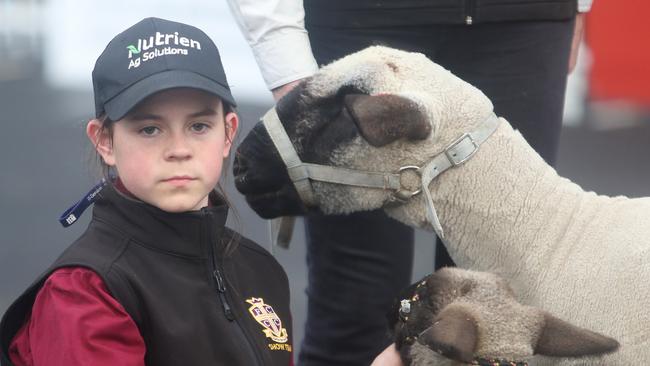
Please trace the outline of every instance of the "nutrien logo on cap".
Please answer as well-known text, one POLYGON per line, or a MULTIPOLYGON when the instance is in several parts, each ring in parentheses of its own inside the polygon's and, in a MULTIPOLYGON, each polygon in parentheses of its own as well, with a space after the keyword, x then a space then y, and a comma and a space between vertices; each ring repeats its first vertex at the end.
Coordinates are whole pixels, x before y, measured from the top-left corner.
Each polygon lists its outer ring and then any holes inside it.
POLYGON ((129 64, 128 69, 139 67, 142 62, 146 62, 162 55, 188 55, 188 49, 191 48, 201 50, 201 43, 190 38, 179 36, 178 32, 167 34, 156 32, 155 36, 151 36, 145 39, 138 39, 137 43, 137 47, 132 44, 126 47, 128 51, 129 64), (153 51, 144 52, 154 47, 153 51), (181 46, 182 48, 172 46, 181 46), (159 47, 160 46, 168 46, 166 47, 159 47), (134 55, 139 55, 134 58, 134 55))

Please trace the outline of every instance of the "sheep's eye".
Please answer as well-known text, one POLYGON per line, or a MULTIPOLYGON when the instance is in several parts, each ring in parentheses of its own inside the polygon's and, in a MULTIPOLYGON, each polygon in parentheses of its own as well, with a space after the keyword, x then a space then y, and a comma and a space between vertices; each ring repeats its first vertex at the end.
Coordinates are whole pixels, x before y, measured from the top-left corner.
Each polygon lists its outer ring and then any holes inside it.
POLYGON ((337 92, 334 96, 323 101, 321 113, 329 119, 335 118, 339 116, 342 112, 344 103, 343 102, 345 96, 353 94, 369 94, 355 85, 343 85, 337 92))
POLYGON ((341 98, 342 99, 345 95, 354 94, 369 94, 368 92, 355 85, 345 85, 340 88, 339 89, 337 93, 337 98, 341 98))

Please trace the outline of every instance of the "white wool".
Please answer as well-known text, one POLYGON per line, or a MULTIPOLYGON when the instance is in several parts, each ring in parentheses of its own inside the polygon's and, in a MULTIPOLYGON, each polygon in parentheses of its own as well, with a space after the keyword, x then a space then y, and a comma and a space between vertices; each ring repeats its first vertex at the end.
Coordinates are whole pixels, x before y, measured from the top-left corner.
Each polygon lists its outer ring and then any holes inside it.
POLYGON ((457 283, 465 282, 473 284, 471 290, 454 301, 454 306, 462 306, 473 315, 477 321, 480 335, 475 353, 485 358, 498 358, 518 361, 529 358, 533 353, 533 346, 540 335, 540 328, 544 321, 542 313, 537 309, 519 304, 514 299, 514 295, 509 285, 500 277, 487 273, 461 270, 456 268, 444 269, 446 276, 453 277, 457 283))
MULTIPOLYGON (((621 350, 609 356, 576 360, 537 357, 530 365, 641 365, 650 355, 650 198, 633 199, 596 195, 561 177, 536 154, 519 133, 504 120, 494 135, 483 144, 477 154, 462 166, 451 169, 435 179, 429 187, 446 237, 446 245, 454 261, 463 268, 496 273, 507 279, 522 303, 540 307, 579 326, 613 337, 621 343, 621 350)), ((316 95, 328 96, 344 85, 353 84, 372 94, 391 93, 402 95, 414 100, 431 121, 433 132, 427 140, 417 142, 397 141, 381 148, 373 147, 359 138, 333 152, 332 160, 338 165, 366 170, 393 171, 404 165, 422 165, 462 134, 472 130, 492 111, 492 104, 481 92, 419 54, 404 52, 381 47, 373 47, 347 57, 322 69, 314 78, 309 90, 316 95)), ((314 183, 314 188, 324 211, 330 213, 351 212, 379 208, 390 193, 381 190, 314 183)), ((425 199, 420 195, 407 205, 386 210, 388 214, 409 225, 427 228, 425 199)))

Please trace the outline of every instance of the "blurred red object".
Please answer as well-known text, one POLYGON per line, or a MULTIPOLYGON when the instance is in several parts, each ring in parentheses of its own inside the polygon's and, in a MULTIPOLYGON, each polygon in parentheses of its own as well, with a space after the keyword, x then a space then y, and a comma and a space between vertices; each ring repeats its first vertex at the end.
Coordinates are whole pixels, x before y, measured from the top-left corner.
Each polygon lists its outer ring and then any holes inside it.
POLYGON ((650 0, 595 0, 586 21, 586 41, 592 53, 593 62, 590 74, 590 96, 592 100, 622 100, 645 106, 650 106, 650 22, 646 19, 650 13, 650 0))

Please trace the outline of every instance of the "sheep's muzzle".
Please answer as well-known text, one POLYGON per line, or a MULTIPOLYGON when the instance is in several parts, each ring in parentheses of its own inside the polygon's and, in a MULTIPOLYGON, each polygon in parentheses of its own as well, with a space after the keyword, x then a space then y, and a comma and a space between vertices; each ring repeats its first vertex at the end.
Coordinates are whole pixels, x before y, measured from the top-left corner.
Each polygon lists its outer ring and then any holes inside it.
POLYGON ((245 197, 248 204, 260 216, 268 219, 288 215, 304 215, 309 211, 302 202, 290 179, 285 166, 261 121, 252 130, 237 149, 233 169, 235 186, 245 197))

